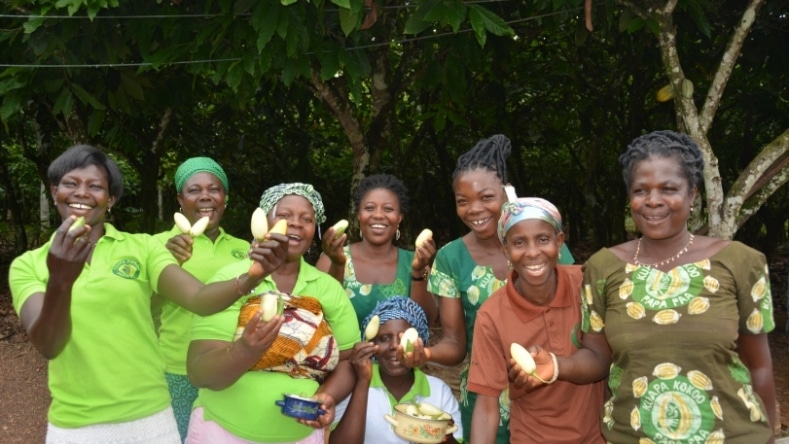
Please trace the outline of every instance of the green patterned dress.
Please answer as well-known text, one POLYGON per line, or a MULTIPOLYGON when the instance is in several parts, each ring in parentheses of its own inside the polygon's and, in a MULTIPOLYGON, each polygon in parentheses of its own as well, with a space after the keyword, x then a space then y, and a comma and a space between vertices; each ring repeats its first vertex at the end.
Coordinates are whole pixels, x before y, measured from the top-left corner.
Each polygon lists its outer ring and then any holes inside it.
MULTIPOLYGON (((428 282, 428 291, 441 297, 460 298, 463 307, 467 341, 467 351, 471 352, 474 326, 477 313, 482 303, 489 298, 491 294, 505 284, 507 280, 497 280, 490 266, 478 265, 471 256, 461 237, 441 248, 437 253, 428 282)), ((477 394, 467 391, 468 365, 461 374, 460 390, 461 394, 460 406, 465 442, 470 442, 471 420, 477 394)), ((509 444, 509 419, 510 415, 508 390, 504 390, 500 398, 500 422, 496 440, 496 444, 509 444)), ((560 264, 571 264, 575 261, 564 243, 561 252, 560 264)))
POLYGON ((357 281, 350 251, 350 246, 346 245, 343 250, 347 259, 345 265, 343 286, 350 299, 355 311, 360 325, 371 312, 379 301, 395 296, 402 296, 410 298, 411 282, 411 267, 414 256, 413 251, 398 248, 397 270, 394 282, 383 284, 364 284, 357 281))
POLYGON ((738 335, 769 333, 774 327, 772 301, 768 271, 764 255, 738 242, 732 242, 708 259, 679 265, 666 273, 648 266, 625 263, 607 249, 600 250, 585 264, 582 330, 605 334, 613 353, 609 384, 612 395, 601 413, 602 431, 607 441, 618 443, 764 443, 772 435, 762 402, 752 388, 750 372, 740 359, 736 347, 738 335))

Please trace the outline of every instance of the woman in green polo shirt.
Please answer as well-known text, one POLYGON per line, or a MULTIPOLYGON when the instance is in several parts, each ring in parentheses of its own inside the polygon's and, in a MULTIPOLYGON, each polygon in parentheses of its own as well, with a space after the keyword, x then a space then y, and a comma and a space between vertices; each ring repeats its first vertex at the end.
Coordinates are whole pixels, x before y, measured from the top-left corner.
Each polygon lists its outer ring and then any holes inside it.
MULTIPOLYGON (((209 157, 193 157, 182 163, 176 171, 174 179, 180 211, 192 225, 205 216, 209 218, 208 226, 201 235, 193 237, 184 233, 175 225, 169 230, 157 234, 153 237, 166 246, 183 268, 204 283, 218 270, 229 263, 245 259, 250 245, 248 241, 234 237, 219 227, 228 202, 229 181, 222 167, 209 157)), ((199 391, 188 380, 186 369, 186 359, 189 343, 193 313, 171 301, 164 301, 161 311, 159 334, 159 346, 165 361, 165 375, 172 400, 172 404, 182 441, 185 440, 193 403, 199 391)))
POLYGON ((262 266, 263 273, 235 275, 226 281, 205 285, 180 267, 170 252, 150 235, 121 232, 105 219, 123 193, 123 176, 117 165, 101 151, 91 146, 79 145, 70 148, 52 162, 47 172, 53 200, 63 222, 47 243, 16 258, 9 269, 9 282, 15 308, 32 343, 48 361, 48 379, 52 400, 48 415, 47 442, 52 444, 76 442, 90 444, 110 442, 120 437, 124 443, 149 444, 180 443, 164 375, 164 363, 158 348, 150 308, 152 293, 158 293, 198 314, 207 315, 222 310, 246 293, 283 262, 287 254, 287 237, 279 235, 254 246, 248 255, 262 266))

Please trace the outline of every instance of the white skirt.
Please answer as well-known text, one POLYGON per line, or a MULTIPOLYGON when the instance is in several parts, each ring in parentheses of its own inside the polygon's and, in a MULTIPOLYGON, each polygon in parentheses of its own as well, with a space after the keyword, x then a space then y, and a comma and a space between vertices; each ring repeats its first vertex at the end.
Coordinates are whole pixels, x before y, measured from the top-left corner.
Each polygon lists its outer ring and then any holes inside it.
POLYGON ((169 405, 165 410, 145 418, 127 422, 112 424, 98 424, 77 428, 60 428, 48 422, 46 444, 182 444, 172 409, 169 405))

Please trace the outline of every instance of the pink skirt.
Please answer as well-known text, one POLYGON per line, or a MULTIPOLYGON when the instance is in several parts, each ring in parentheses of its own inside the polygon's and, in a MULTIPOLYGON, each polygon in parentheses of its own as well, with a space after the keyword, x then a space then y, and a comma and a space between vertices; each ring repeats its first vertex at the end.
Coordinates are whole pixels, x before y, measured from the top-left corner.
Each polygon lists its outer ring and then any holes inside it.
MULTIPOLYGON (((203 407, 198 407, 193 410, 190 417, 188 433, 185 444, 212 444, 216 443, 229 444, 259 444, 258 442, 246 440, 238 437, 227 431, 214 421, 204 421, 203 407)), ((305 439, 289 443, 271 443, 274 444, 324 444, 324 429, 317 429, 305 439)))

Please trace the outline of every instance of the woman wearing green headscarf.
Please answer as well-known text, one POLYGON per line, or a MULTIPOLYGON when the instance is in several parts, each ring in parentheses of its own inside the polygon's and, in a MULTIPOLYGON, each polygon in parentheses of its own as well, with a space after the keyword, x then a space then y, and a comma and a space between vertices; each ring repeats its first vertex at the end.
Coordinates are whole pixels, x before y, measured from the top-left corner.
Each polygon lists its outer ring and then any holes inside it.
MULTIPOLYGON (((336 401, 343 400, 352 390, 355 377, 348 358, 360 336, 355 311, 342 286, 337 280, 306 262, 303 256, 313 243, 314 235, 326 218, 320 194, 309 184, 287 183, 268 188, 261 197, 260 206, 268 216, 269 227, 279 220, 287 220, 288 254, 286 260, 252 291, 248 297, 243 297, 224 311, 210 316, 195 318, 188 356, 189 379, 200 389, 190 421, 187 444, 267 442, 311 444, 324 444, 324 427, 332 422, 336 401), (313 421, 298 420, 282 415, 275 403, 286 393, 316 398, 326 412, 313 421), (249 308, 261 294, 276 291, 285 302, 284 312, 264 322, 257 307, 249 308), (278 364, 267 365, 267 359, 276 354, 278 364), (320 321, 320 327, 316 328, 317 323, 304 322, 305 316, 320 321), (309 313, 301 311, 308 302, 314 310, 309 313)), ((235 276, 249 268, 251 261, 242 261, 225 266, 210 280, 224 280, 223 276, 235 276)))
MULTIPOLYGON (((194 237, 182 233, 177 226, 153 236, 164 244, 185 270, 205 283, 217 270, 230 263, 245 259, 250 246, 249 242, 235 237, 225 232, 220 225, 227 204, 228 180, 223 168, 209 157, 193 157, 182 163, 177 169, 174 179, 180 211, 193 224, 203 217, 209 217, 208 227, 201 235, 194 237)), ((170 301, 165 301, 162 306, 159 333, 159 345, 166 364, 165 375, 172 400, 172 404, 182 441, 185 440, 193 402, 196 398, 198 391, 188 380, 186 369, 186 358, 193 315, 190 311, 170 301)))

